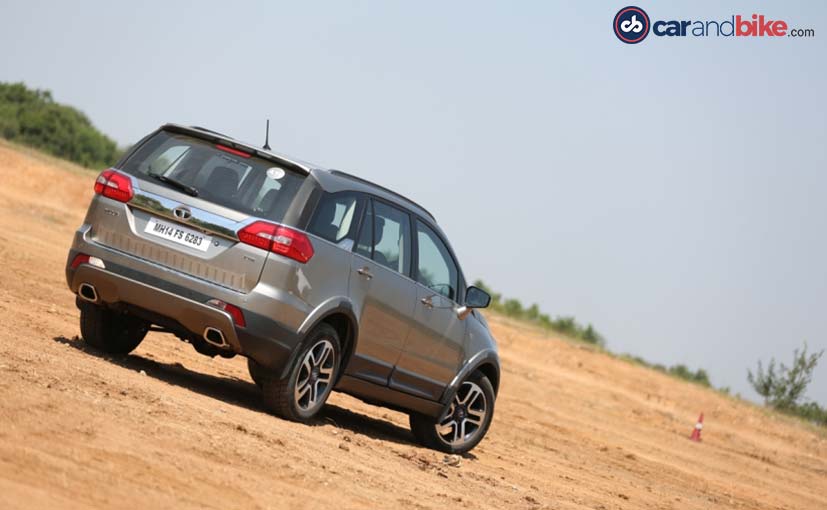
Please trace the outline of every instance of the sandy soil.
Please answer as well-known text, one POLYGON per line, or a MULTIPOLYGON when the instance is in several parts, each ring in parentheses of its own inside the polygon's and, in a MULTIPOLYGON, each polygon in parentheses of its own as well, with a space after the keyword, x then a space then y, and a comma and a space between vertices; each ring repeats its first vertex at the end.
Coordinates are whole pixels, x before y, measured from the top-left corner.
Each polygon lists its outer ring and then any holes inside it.
POLYGON ((137 503, 143 508, 526 508, 660 508, 691 509, 720 508, 827 508, 827 435, 813 427, 560 339, 552 339, 494 316, 490 320, 501 347, 504 372, 494 423, 487 438, 455 468, 444 461, 444 455, 414 445, 404 415, 364 404, 347 396, 335 395, 317 425, 288 423, 264 412, 242 359, 208 359, 172 337, 152 333, 130 357, 109 358, 87 348, 78 339, 78 314, 62 273, 73 230, 81 223, 96 174, 42 156, 0 144, 0 490, 0 508, 123 508, 137 503), (686 439, 701 409, 707 414, 702 444, 686 439))

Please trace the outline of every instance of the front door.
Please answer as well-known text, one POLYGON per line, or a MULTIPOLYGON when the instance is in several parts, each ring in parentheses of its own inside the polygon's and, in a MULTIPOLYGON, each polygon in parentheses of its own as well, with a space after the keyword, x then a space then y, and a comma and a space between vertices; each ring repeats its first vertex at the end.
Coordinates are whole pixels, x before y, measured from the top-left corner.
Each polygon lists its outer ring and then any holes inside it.
POLYGON ((390 387, 431 400, 438 400, 459 369, 463 358, 466 323, 457 317, 459 276, 457 266, 445 243, 438 234, 421 220, 416 220, 417 255, 415 273, 417 291, 414 315, 414 324, 403 351, 390 380, 390 387))

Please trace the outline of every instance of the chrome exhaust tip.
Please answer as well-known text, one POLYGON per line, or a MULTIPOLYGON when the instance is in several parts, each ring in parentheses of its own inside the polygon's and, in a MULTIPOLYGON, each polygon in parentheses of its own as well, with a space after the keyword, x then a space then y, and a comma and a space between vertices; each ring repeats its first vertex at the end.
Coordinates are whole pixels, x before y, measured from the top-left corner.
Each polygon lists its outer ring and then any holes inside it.
POLYGON ((226 341, 222 331, 216 328, 212 327, 207 327, 204 331, 203 336, 205 340, 209 343, 218 347, 225 348, 229 346, 229 345, 226 341))
POLYGON ((78 289, 78 295, 86 301, 94 303, 98 303, 98 295, 96 291, 95 287, 90 284, 86 283, 81 283, 78 289))

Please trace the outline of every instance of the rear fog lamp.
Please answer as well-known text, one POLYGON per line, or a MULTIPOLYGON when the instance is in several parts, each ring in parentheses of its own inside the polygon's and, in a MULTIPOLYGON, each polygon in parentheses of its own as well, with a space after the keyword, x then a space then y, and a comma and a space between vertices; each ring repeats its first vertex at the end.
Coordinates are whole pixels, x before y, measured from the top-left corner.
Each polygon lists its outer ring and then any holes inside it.
POLYGON ((235 325, 242 327, 246 327, 246 322, 242 310, 238 307, 218 299, 211 299, 206 302, 206 304, 226 312, 231 316, 235 325))

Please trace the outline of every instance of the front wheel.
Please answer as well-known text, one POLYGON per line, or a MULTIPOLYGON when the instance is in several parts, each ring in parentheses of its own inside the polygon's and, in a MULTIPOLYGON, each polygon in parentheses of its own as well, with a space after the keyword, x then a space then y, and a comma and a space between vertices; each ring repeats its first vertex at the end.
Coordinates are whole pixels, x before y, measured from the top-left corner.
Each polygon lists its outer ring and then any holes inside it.
POLYGON ((476 371, 461 383, 447 411, 441 419, 418 414, 410 414, 411 431, 419 442, 425 446, 449 453, 455 454, 468 452, 480 442, 487 432, 493 417, 495 398, 493 387, 487 377, 476 371))
POLYGON ((262 385, 265 404, 275 413, 285 418, 295 421, 308 421, 320 411, 332 390, 338 374, 340 359, 340 342, 337 331, 328 324, 320 324, 309 333, 302 349, 296 357, 287 377, 282 379, 275 373, 265 375, 262 385))

